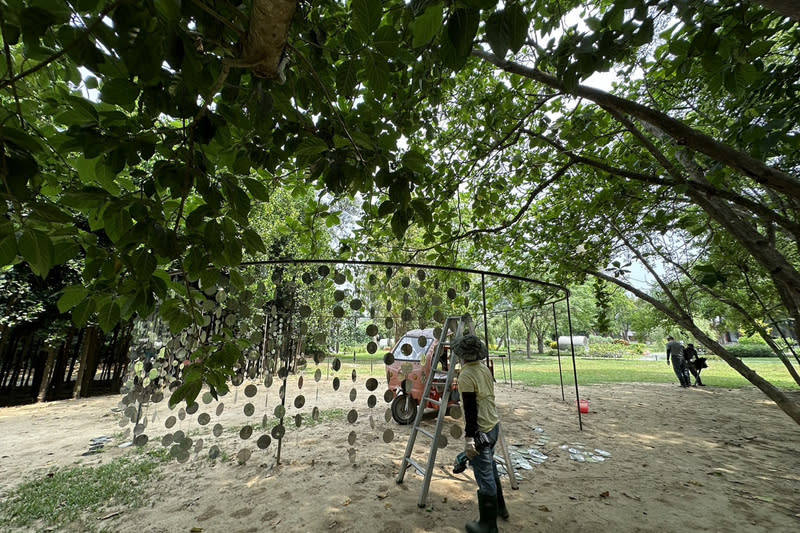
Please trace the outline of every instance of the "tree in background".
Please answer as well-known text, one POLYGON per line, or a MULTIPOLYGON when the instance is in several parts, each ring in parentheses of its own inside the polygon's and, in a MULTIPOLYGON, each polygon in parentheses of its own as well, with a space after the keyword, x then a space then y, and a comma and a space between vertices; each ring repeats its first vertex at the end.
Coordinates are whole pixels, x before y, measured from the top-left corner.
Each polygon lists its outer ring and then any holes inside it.
POLYGON ((611 296, 605 282, 596 277, 592 284, 597 311, 594 318, 593 328, 597 335, 606 337, 611 335, 612 323, 611 310, 611 296))

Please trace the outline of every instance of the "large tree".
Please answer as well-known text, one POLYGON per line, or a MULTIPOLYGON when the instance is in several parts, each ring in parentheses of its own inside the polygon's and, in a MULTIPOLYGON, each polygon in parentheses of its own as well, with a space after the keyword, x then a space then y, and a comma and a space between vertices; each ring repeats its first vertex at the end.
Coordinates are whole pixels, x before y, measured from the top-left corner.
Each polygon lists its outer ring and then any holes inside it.
MULTIPOLYGON (((0 229, 0 264, 26 261, 38 276, 79 255, 85 260, 82 285, 67 290, 61 303, 79 324, 98 314, 103 325, 151 311, 159 300, 176 327, 197 325, 202 295, 189 284, 238 265, 244 252, 266 251, 248 219, 254 202, 266 201, 275 187, 314 187, 336 195, 357 194, 366 220, 387 220, 394 236, 402 236, 410 224, 426 225, 430 252, 450 262, 464 237, 501 252, 503 269, 553 271, 557 280, 592 274, 620 284, 625 278, 604 272, 624 247, 642 255, 647 231, 697 231, 696 220, 737 243, 781 306, 782 313, 800 329, 800 276, 797 265, 798 219, 796 78, 798 73, 796 12, 785 2, 760 2, 767 7, 735 1, 669 0, 526 0, 499 4, 492 0, 433 1, 361 0, 307 4, 285 0, 77 0, 70 2, 9 0, 0 14, 3 43, 0 146, 3 205, 0 229), (625 82, 611 93, 581 84, 593 73, 612 70, 625 82), (686 222, 677 214, 695 205, 702 215, 686 222), (539 250, 530 263, 520 251, 539 250), (177 284, 170 271, 178 271, 186 282, 177 284), (492 242, 480 236, 514 237, 492 242), (428 151, 445 147, 434 159, 428 151)), ((800 408, 720 348, 709 345, 800 422, 800 408)), ((677 301, 662 309, 689 331, 694 323, 677 301)))

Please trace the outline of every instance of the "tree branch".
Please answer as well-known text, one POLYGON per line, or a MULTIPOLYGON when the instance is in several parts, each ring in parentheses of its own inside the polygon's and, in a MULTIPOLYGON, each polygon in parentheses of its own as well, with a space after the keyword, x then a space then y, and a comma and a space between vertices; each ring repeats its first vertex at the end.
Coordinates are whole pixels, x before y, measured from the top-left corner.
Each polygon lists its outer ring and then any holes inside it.
POLYGON ((512 218, 496 226, 489 228, 478 228, 470 230, 440 242, 435 245, 415 250, 415 254, 418 253, 431 250, 439 246, 462 240, 480 234, 496 234, 516 224, 529 209, 535 197, 560 178, 566 173, 568 169, 574 165, 574 162, 569 162, 554 173, 552 177, 541 183, 531 191, 528 194, 527 200, 512 218))
POLYGON ((742 173, 749 176, 762 185, 770 187, 794 199, 800 200, 800 179, 768 165, 746 154, 729 147, 665 114, 637 103, 600 90, 580 85, 570 89, 558 78, 540 70, 505 60, 491 53, 473 48, 472 55, 493 64, 506 72, 528 78, 561 91, 585 98, 607 109, 631 116, 659 128, 672 138, 677 144, 684 145, 742 173))

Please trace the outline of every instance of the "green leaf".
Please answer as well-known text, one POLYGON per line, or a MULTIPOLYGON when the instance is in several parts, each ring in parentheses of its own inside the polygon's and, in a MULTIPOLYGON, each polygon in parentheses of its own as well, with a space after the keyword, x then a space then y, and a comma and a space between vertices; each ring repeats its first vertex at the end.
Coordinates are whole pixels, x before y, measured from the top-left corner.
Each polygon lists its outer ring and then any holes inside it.
POLYGON ((19 251, 22 256, 29 264, 34 274, 44 278, 47 274, 54 264, 54 249, 53 244, 48 235, 41 231, 29 228, 22 231, 18 244, 19 251))
POLYGON ((244 178, 243 182, 245 186, 255 200, 262 201, 264 202, 269 201, 269 193, 267 189, 262 182, 252 178, 244 178))
POLYGON ((420 174, 423 174, 427 172, 427 166, 428 160, 424 155, 414 150, 410 150, 404 154, 402 158, 402 162, 403 166, 411 170, 420 174))
POLYGON ((395 30, 393 26, 387 25, 382 25, 377 30, 373 38, 373 45, 380 53, 390 57, 397 56, 401 48, 401 35, 395 30))
POLYGON ((62 313, 65 313, 79 304, 84 301, 89 292, 87 288, 81 285, 72 285, 62 289, 62 294, 57 303, 58 310, 62 313))
POLYGON ((387 92, 390 75, 389 65, 386 61, 381 61, 379 56, 375 55, 370 67, 366 69, 367 84, 373 92, 375 97, 379 98, 387 92))
POLYGON ((349 98, 355 95, 357 86, 359 82, 358 75, 358 71, 360 67, 360 62, 353 60, 348 60, 341 64, 336 71, 336 87, 337 91, 342 97, 349 98))
POLYGON ((12 264, 17 256, 17 242, 14 234, 12 232, 0 239, 0 267, 3 266, 12 264))
POLYGON ((305 137, 301 143, 295 151, 295 153, 298 157, 305 158, 310 158, 328 150, 329 148, 325 141, 315 136, 308 136, 310 137, 305 137))
POLYGON ((504 25, 507 29, 508 35, 507 39, 511 50, 515 54, 519 52, 528 36, 529 21, 528 17, 523 10, 521 4, 513 4, 504 10, 504 25))
POLYGON ((119 105, 124 108, 132 108, 133 105, 139 93, 139 89, 137 85, 127 79, 121 78, 114 78, 103 84, 101 91, 101 99, 106 103, 119 105))
POLYGON ((10 141, 30 153, 38 153, 43 151, 43 146, 38 138, 32 136, 21 130, 9 125, 4 124, 0 132, 0 137, 5 141, 10 141))
POLYGON ((98 158, 94 165, 94 176, 97 182, 106 190, 113 195, 117 195, 120 193, 120 189, 115 181, 117 174, 107 163, 103 158, 98 158))
POLYGON ((350 132, 352 138, 355 143, 360 146, 369 150, 375 149, 375 146, 371 137, 365 133, 357 130, 355 130, 350 132))
POLYGON ((423 14, 414 19, 412 23, 412 31, 413 35, 412 46, 415 48, 427 45, 439 32, 443 25, 443 4, 439 3, 428 7, 423 14))
POLYGON ((651 42, 654 35, 654 22, 652 18, 647 17, 632 38, 631 43, 634 46, 642 46, 651 42))
POLYGON ((133 223, 129 214, 126 210, 108 206, 103 213, 103 220, 105 231, 108 236, 113 242, 117 242, 130 228, 133 223))
POLYGON ((230 280, 232 285, 236 288, 240 290, 244 290, 245 286, 245 281, 241 274, 240 274, 238 270, 234 269, 230 271, 230 280))
POLYGON ((242 240, 247 252, 251 254, 258 253, 266 253, 267 251, 266 247, 260 235, 256 231, 251 228, 245 228, 242 233, 242 240))
POLYGON ((107 297, 98 310, 98 321, 101 328, 106 334, 110 333, 118 323, 120 319, 120 306, 113 298, 107 297))
POLYGON ((95 304, 94 300, 90 298, 86 298, 72 309, 72 323, 78 327, 84 327, 93 313, 95 308, 95 304))
POLYGON ((352 27, 361 38, 366 39, 378 28, 382 17, 382 7, 381 0, 353 0, 351 6, 353 14, 353 20, 352 27))
POLYGON ((71 239, 66 240, 61 239, 54 242, 54 265, 62 265, 71 259, 76 258, 80 252, 80 247, 76 242, 71 239))
POLYGON ((399 239, 403 238, 409 226, 410 221, 406 212, 404 211, 396 211, 393 215, 390 223, 393 234, 399 239))
POLYGON ((504 13, 501 10, 490 15, 485 25, 486 31, 486 38, 494 54, 501 58, 505 56, 510 47, 509 36, 505 23, 504 13))
POLYGON ((684 39, 677 39, 669 42, 668 48, 670 53, 677 57, 687 56, 690 49, 690 43, 684 39))
POLYGON ((155 3, 156 12, 164 19, 168 22, 175 23, 180 19, 180 0, 161 0, 155 3))
POLYGON ((333 213, 329 213, 325 219, 326 225, 329 228, 340 225, 341 221, 338 215, 339 214, 333 213))
POLYGON ((133 275, 139 280, 144 281, 150 278, 155 271, 157 266, 157 261, 154 255, 149 250, 143 249, 138 249, 132 255, 133 275))
POLYGON ((55 205, 42 202, 33 202, 31 205, 32 210, 31 217, 44 222, 69 223, 73 222, 73 217, 60 209, 55 205))
POLYGON ((477 32, 480 20, 480 11, 473 9, 467 9, 461 8, 454 11, 449 18, 447 22, 447 35, 448 39, 453 46, 454 50, 458 57, 465 58, 469 56, 471 52, 473 42, 477 32))

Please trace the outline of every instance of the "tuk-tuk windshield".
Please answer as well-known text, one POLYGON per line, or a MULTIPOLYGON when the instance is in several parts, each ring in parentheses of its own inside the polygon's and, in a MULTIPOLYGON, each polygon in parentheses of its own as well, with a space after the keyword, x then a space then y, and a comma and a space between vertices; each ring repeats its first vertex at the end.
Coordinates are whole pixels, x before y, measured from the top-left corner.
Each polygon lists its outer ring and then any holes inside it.
POLYGON ((420 335, 406 335, 398 342, 393 352, 393 356, 395 360, 404 361, 417 361, 421 360, 423 355, 429 350, 434 340, 432 336, 420 335), (420 338, 425 339, 421 342, 425 346, 421 346, 420 338))

